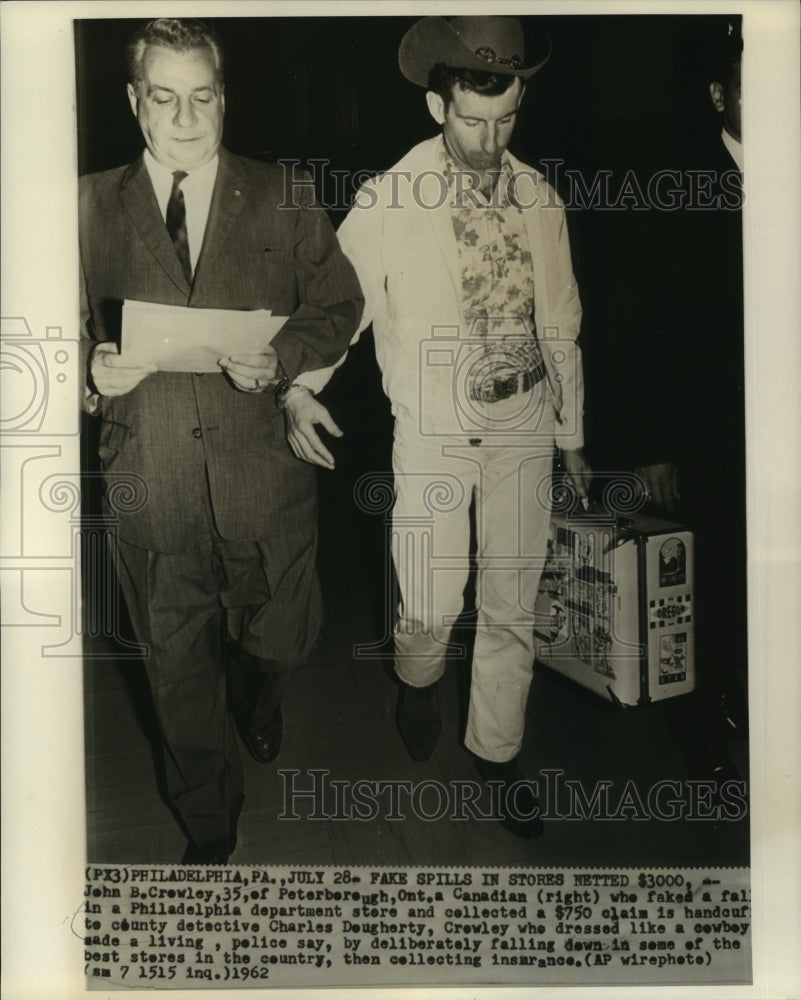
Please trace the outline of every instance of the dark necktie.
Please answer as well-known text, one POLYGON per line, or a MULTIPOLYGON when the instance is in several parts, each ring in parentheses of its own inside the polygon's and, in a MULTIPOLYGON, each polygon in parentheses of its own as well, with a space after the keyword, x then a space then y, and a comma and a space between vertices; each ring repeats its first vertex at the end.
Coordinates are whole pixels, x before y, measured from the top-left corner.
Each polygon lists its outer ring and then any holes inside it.
POLYGON ((178 170, 173 172, 173 184, 166 212, 166 225, 188 284, 191 286, 193 280, 186 223, 186 210, 184 196, 180 188, 181 183, 188 174, 183 171, 178 170))

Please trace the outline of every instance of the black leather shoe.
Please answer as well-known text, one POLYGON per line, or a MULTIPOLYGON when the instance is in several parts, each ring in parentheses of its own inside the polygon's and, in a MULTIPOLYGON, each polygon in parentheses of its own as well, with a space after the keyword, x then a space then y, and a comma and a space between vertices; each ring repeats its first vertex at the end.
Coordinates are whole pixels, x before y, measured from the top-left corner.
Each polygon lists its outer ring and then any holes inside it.
POLYGON ((397 714, 398 727, 403 740, 412 759, 421 762, 429 759, 435 747, 441 731, 441 721, 437 683, 422 687, 413 687, 402 682, 397 714))
POLYGON ((260 763, 269 763, 275 760, 280 750, 283 732, 283 722, 280 707, 268 725, 257 729, 252 729, 242 734, 244 744, 253 758, 260 763))
POLYGON ((492 795, 493 808, 496 812, 496 817, 507 830, 519 837, 526 839, 533 839, 541 836, 544 831, 540 806, 534 791, 533 784, 524 778, 519 768, 516 757, 506 762, 494 762, 475 756, 477 768, 482 779, 488 783, 493 782, 492 795))
POLYGON ((197 845, 190 841, 182 859, 182 864, 193 865, 226 865, 236 846, 237 836, 236 829, 231 834, 206 844, 197 845))

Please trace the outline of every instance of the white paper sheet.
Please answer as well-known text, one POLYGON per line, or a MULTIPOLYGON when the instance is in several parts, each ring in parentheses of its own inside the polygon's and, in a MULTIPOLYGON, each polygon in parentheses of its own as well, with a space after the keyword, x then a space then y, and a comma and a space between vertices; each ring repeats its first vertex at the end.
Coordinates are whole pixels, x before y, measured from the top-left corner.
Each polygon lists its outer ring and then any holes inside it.
POLYGON ((182 307, 126 299, 123 304, 121 355, 133 365, 155 364, 162 372, 221 372, 217 362, 220 357, 260 354, 286 321, 287 317, 273 316, 269 310, 244 311, 182 307))

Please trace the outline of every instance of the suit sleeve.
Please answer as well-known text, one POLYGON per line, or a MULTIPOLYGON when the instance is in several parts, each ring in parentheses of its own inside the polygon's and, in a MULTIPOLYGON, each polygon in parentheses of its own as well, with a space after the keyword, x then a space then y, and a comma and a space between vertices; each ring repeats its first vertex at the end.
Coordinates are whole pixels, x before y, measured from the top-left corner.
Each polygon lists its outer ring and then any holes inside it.
MULTIPOLYGON (((102 410, 103 398, 94 390, 89 374, 89 366, 92 352, 97 342, 93 328, 82 249, 79 252, 80 339, 79 344, 79 396, 81 408, 91 415, 97 414, 102 410)), ((85 212, 88 199, 85 185, 81 185, 80 213, 85 212)))
POLYGON ((317 370, 335 364, 345 353, 358 325, 363 307, 363 298, 355 272, 341 250, 332 226, 322 208, 314 202, 311 186, 303 185, 303 194, 297 216, 294 250, 295 272, 299 305, 273 341, 286 377, 291 381, 301 372, 317 370))
MULTIPOLYGON (((364 300, 364 305, 358 325, 348 346, 352 346, 358 341, 360 334, 373 322, 384 280, 381 251, 383 214, 377 202, 376 181, 368 181, 358 192, 353 206, 337 232, 339 244, 346 257, 355 270, 364 300)), ((346 360, 348 353, 343 353, 334 365, 301 374, 297 381, 307 387, 316 394, 322 390, 335 372, 346 360)))

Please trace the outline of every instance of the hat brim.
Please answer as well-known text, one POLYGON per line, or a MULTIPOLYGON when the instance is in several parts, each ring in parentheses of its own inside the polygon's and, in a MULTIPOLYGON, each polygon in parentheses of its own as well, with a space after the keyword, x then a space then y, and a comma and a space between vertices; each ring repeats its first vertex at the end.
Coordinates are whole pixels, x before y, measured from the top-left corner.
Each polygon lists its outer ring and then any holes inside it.
POLYGON ((427 87, 429 74, 434 65, 442 63, 448 66, 513 76, 528 79, 543 67, 550 56, 550 39, 547 52, 542 59, 527 67, 514 68, 502 63, 491 63, 477 55, 468 48, 447 21, 443 17, 429 16, 415 23, 406 33, 400 43, 398 58, 400 69, 404 76, 413 83, 422 87, 427 87))

